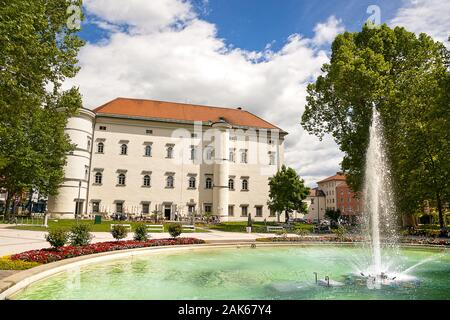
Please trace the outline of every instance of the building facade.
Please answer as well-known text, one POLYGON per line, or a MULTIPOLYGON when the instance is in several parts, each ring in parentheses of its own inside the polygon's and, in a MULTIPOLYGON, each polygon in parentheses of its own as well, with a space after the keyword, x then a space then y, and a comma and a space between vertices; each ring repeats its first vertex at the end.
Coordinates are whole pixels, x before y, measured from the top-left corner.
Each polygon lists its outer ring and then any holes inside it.
POLYGON ((218 217, 222 221, 233 221, 246 220, 249 213, 257 221, 276 220, 276 215, 267 208, 269 186, 268 180, 284 162, 284 137, 287 133, 266 121, 240 108, 234 109, 147 100, 118 98, 92 110, 83 109, 68 120, 66 131, 76 148, 67 158, 64 183, 60 186, 58 195, 49 199, 49 212, 56 217, 73 218, 77 215, 110 214, 147 215, 158 212, 170 221, 182 216, 199 215, 208 212, 218 217))
POLYGON ((318 187, 311 189, 310 194, 306 199, 308 206, 308 214, 306 214, 304 218, 311 221, 326 219, 325 212, 327 209, 336 210, 340 210, 342 216, 352 220, 357 216, 362 214, 363 208, 363 198, 361 194, 353 192, 347 184, 346 181, 346 176, 341 172, 337 172, 336 174, 317 182, 318 187))

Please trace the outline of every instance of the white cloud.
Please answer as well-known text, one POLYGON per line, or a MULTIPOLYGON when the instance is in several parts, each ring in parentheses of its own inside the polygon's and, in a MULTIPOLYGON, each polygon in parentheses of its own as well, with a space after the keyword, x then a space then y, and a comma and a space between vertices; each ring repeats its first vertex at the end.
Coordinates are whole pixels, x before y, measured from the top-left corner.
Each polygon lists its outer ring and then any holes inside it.
POLYGON ((406 0, 404 5, 398 11, 393 19, 388 23, 392 26, 403 26, 408 30, 418 34, 422 32, 426 33, 433 37, 436 40, 440 41, 449 46, 447 39, 450 34, 450 21, 449 17, 450 9, 450 1, 434 0, 406 0))
POLYGON ((294 167, 309 185, 339 170, 342 154, 329 136, 321 142, 315 137, 304 132, 300 123, 306 100, 306 85, 320 74, 321 65, 329 60, 326 52, 320 49, 320 45, 328 42, 343 29, 340 21, 333 17, 315 27, 316 35, 311 39, 295 34, 289 37, 280 51, 272 52, 269 45, 261 52, 250 52, 237 48, 228 47, 223 40, 218 38, 215 25, 199 19, 188 2, 171 0, 145 1, 127 1, 125 7, 123 1, 99 1, 87 0, 85 4, 86 11, 104 24, 96 23, 110 32, 109 39, 96 43, 88 43, 79 53, 81 69, 76 78, 70 80, 66 85, 79 85, 86 107, 93 108, 119 96, 235 107, 240 106, 262 117, 289 132, 286 141, 285 157, 288 165, 294 167), (131 25, 133 30, 126 32, 122 25, 131 25), (150 23, 145 15, 152 16, 150 23), (172 26, 174 22, 178 23, 177 27, 172 26), (120 28, 111 27, 120 24, 120 28))
POLYGON ((179 21, 185 21, 189 19, 195 18, 196 15, 190 3, 186 1, 174 0, 152 0, 148 1, 140 0, 84 0, 83 2, 86 9, 90 14, 94 14, 98 17, 108 21, 111 24, 125 24, 131 27, 131 33, 137 33, 155 31, 169 26, 179 21))
POLYGON ((326 22, 317 24, 314 29, 315 35, 313 39, 313 42, 318 45, 329 44, 333 41, 336 36, 344 31, 344 27, 342 24, 342 20, 338 19, 334 16, 330 16, 326 22))

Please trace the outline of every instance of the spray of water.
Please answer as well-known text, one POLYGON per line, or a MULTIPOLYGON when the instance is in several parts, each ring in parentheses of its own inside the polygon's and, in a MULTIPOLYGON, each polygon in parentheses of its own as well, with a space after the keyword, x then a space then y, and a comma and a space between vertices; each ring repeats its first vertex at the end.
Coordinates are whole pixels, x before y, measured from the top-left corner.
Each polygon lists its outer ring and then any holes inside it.
POLYGON ((390 265, 388 254, 395 255, 398 248, 398 236, 396 220, 394 196, 390 179, 391 174, 386 154, 384 135, 381 120, 378 112, 374 106, 372 116, 372 121, 369 132, 370 132, 369 144, 367 149, 366 158, 364 188, 364 226, 371 252, 371 265, 368 271, 375 276, 377 276, 390 271, 385 269, 390 265))

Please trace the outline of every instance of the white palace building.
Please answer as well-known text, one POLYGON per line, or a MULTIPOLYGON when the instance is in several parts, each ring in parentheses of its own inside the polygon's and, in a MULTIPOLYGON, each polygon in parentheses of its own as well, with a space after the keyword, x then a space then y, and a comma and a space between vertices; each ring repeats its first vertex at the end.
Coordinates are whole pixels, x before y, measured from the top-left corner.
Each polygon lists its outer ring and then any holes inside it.
POLYGON ((77 215, 86 216, 97 214, 125 214, 133 216, 150 215, 156 210, 167 220, 210 212, 222 221, 233 221, 246 220, 249 213, 256 220, 276 220, 276 214, 268 209, 268 180, 284 162, 284 139, 286 132, 242 108, 224 108, 148 100, 117 98, 93 110, 83 109, 67 120, 66 132, 76 147, 67 157, 64 183, 60 186, 58 195, 49 198, 48 209, 53 217, 64 218, 73 218, 77 215))

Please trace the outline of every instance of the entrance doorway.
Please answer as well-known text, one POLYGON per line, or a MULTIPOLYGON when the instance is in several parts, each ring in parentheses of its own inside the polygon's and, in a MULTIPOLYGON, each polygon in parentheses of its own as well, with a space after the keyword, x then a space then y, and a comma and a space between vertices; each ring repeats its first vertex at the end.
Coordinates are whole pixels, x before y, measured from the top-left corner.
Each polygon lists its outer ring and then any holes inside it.
POLYGON ((171 215, 172 209, 171 211, 172 205, 170 204, 165 204, 164 207, 164 217, 166 220, 170 220, 171 219, 171 215))
POLYGON ((83 203, 85 202, 79 200, 77 202, 76 200, 75 207, 75 217, 77 217, 81 216, 81 215, 83 211, 83 203))

